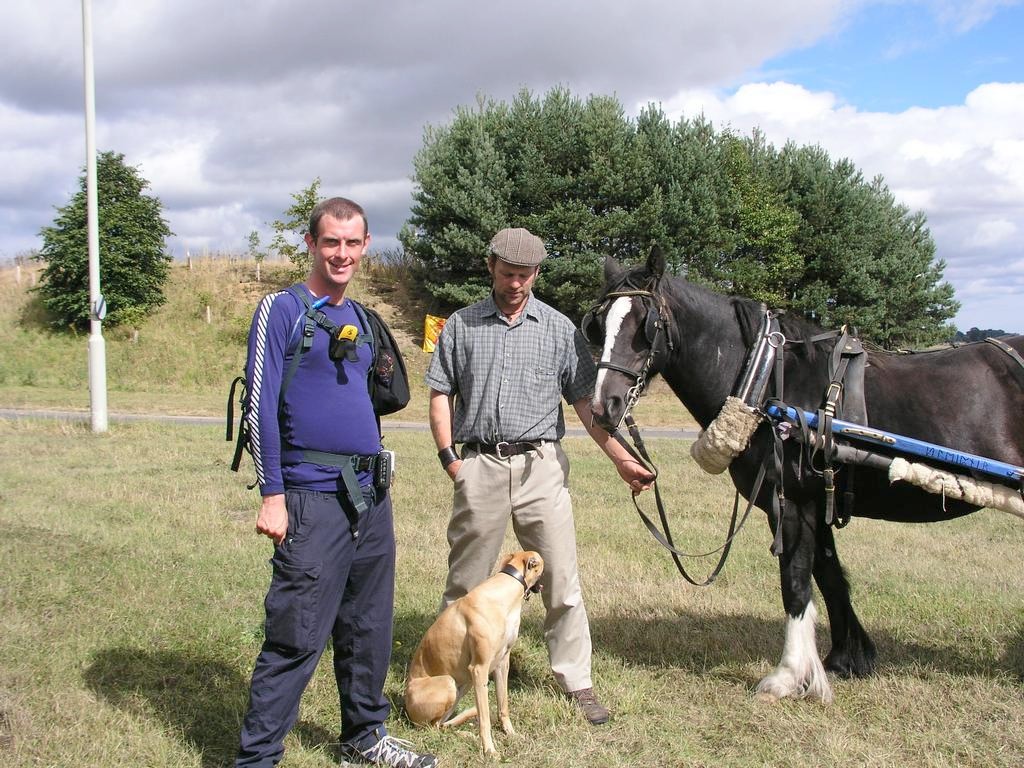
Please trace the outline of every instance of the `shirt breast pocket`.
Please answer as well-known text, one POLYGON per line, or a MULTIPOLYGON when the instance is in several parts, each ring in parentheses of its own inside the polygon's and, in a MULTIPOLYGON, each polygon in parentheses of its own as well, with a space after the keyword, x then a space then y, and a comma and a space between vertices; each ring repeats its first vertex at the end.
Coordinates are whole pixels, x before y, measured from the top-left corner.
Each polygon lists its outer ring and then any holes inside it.
POLYGON ((554 396, 557 399, 560 395, 560 391, 559 380, 557 371, 551 368, 538 367, 533 370, 534 385, 539 393, 546 397, 554 396))

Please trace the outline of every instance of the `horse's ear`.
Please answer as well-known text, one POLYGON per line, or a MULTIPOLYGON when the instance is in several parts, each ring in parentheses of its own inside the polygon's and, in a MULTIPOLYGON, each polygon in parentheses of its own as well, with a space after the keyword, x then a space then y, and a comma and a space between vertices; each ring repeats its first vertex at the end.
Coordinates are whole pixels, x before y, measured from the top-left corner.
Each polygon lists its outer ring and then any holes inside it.
POLYGON ((666 264, 665 258, 660 245, 654 245, 649 255, 646 266, 649 273, 655 280, 660 280, 664 275, 666 264))
POLYGON ((606 285, 612 285, 618 282, 624 270, 617 260, 611 256, 606 256, 604 268, 604 273, 606 285))

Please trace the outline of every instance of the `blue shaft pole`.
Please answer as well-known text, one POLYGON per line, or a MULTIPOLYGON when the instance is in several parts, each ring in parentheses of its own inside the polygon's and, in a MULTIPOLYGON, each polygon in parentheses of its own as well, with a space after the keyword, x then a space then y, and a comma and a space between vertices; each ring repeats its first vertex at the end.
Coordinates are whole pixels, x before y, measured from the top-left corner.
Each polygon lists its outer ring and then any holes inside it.
MULTIPOLYGON (((871 427, 867 427, 838 419, 832 419, 832 433, 838 437, 865 442, 886 447, 894 451, 907 453, 957 467, 1011 480, 1021 483, 1024 478, 1024 468, 907 437, 871 427)), ((774 420, 796 422, 801 412, 808 427, 817 428, 818 418, 816 413, 804 411, 798 412, 795 408, 770 405, 766 408, 767 415, 774 420)))

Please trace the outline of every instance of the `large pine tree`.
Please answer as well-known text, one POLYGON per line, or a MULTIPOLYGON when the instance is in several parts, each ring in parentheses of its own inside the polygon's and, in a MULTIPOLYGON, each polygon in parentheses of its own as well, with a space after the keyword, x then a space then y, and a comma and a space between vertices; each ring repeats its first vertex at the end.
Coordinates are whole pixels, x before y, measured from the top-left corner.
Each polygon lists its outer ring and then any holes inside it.
POLYGON ((455 307, 486 296, 490 283, 484 259, 489 238, 503 226, 525 226, 544 240, 550 255, 534 287, 540 297, 577 319, 600 290, 602 262, 609 255, 628 265, 645 259, 653 243, 662 246, 671 270, 723 292, 755 297, 777 308, 806 312, 830 327, 852 322, 864 337, 886 346, 921 345, 950 338, 949 321, 959 308, 922 216, 898 204, 880 178, 868 182, 848 159, 833 161, 820 147, 771 147, 756 130, 750 138, 715 129, 703 118, 670 122, 660 108, 651 105, 631 120, 613 96, 577 97, 558 87, 539 98, 524 90, 510 104, 481 98, 475 108, 459 108, 449 124, 429 127, 415 163, 414 203, 399 239, 421 267, 426 289, 439 304, 455 307))

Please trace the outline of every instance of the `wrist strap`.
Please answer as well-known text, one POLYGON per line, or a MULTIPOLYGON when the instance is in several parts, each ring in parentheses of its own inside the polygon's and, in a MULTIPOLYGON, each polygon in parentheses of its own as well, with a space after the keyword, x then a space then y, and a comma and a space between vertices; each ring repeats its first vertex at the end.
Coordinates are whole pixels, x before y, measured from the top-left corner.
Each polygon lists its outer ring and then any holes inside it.
POLYGON ((453 447, 449 445, 445 448, 441 449, 437 454, 442 467, 446 469, 449 465, 461 459, 453 447))

